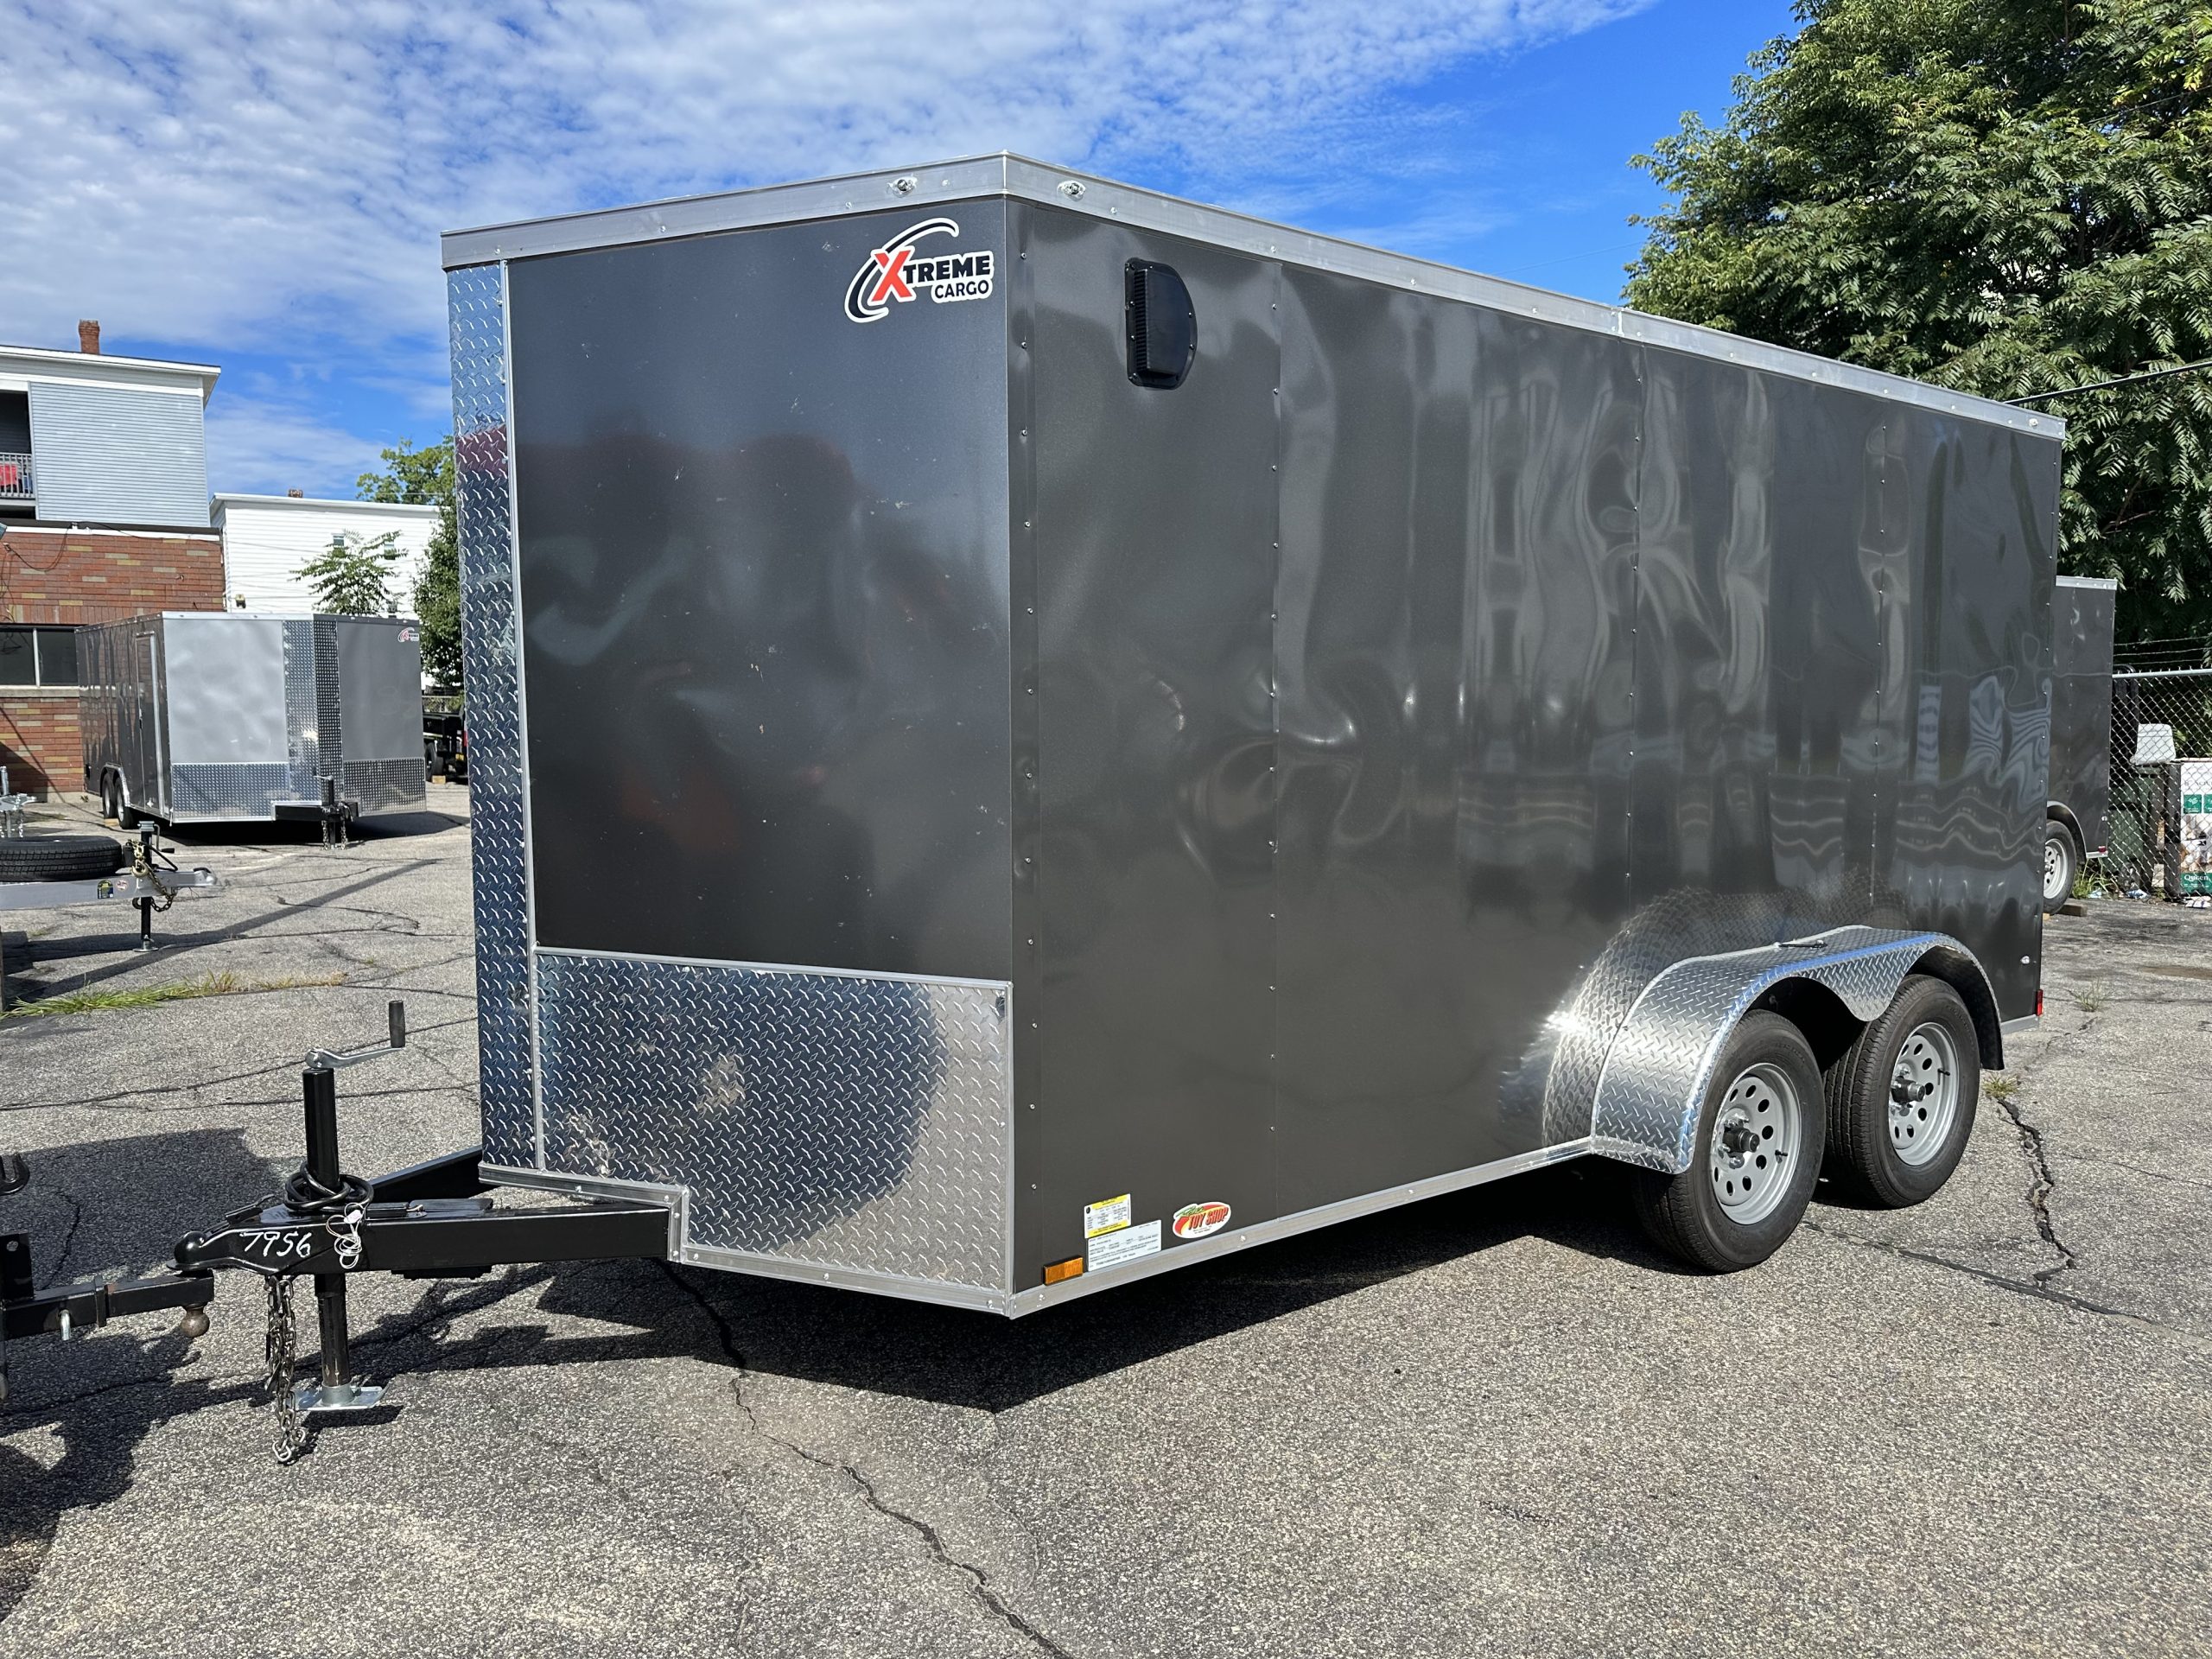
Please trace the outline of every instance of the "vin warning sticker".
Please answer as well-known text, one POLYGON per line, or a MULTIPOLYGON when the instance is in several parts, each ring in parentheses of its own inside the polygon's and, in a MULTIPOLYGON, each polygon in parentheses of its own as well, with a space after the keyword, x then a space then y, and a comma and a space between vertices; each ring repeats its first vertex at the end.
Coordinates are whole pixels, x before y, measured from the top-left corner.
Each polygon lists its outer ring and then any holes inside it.
POLYGON ((1095 1238, 1105 1233, 1128 1227, 1131 1218, 1131 1199, 1129 1194, 1125 1193, 1106 1200, 1086 1205, 1084 1211, 1084 1234, 1087 1238, 1095 1238))
POLYGON ((1127 1225, 1091 1239, 1088 1248, 1086 1272, 1098 1273, 1160 1253, 1161 1248, 1160 1223, 1156 1219, 1141 1224, 1127 1225))

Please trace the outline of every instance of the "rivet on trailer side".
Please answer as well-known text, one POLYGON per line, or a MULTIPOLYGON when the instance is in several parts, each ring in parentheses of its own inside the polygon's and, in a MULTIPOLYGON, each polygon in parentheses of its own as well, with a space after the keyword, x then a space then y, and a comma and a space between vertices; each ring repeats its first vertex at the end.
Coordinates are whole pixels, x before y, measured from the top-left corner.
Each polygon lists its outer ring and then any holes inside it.
MULTIPOLYGON (((1949 1176, 2006 1032, 2037 1016, 2060 422, 1950 391, 1467 274, 1001 156, 448 236, 477 928, 483 1142, 465 1181, 566 1192, 630 1254, 1017 1314, 1344 1218, 1588 1154, 1630 1163, 1653 1236, 1707 1269, 1751 1267, 1787 1239, 1823 1170, 1881 1205, 1916 1203, 1949 1176)), ((483 1256, 493 1209, 444 1171, 409 1243, 414 1268, 483 1256)), ((357 1205, 356 1265, 376 1266, 392 1211, 357 1205)), ((200 1265, 259 1265, 200 1242, 200 1265)))

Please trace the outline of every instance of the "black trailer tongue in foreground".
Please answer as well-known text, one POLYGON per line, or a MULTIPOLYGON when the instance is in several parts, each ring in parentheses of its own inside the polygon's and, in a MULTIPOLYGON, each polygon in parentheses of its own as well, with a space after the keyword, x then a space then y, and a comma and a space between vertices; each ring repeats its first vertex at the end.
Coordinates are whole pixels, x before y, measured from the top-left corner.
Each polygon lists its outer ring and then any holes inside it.
MULTIPOLYGON (((350 1351, 346 1281, 353 1273, 385 1272, 408 1277, 464 1278, 506 1264, 668 1256, 676 1219, 668 1207, 619 1197, 501 1211, 487 1196, 474 1147, 367 1181, 345 1173, 339 1164, 336 1071, 405 1048, 404 1004, 391 1002, 387 1044, 346 1052, 314 1051, 302 1070, 306 1158, 281 1192, 230 1213, 219 1227, 181 1239, 175 1249, 178 1274, 34 1291, 30 1240, 23 1234, 0 1235, 0 1402, 6 1397, 6 1343, 46 1334, 68 1341, 120 1317, 181 1308, 185 1335, 204 1334, 218 1268, 246 1269, 264 1278, 268 1305, 267 1387, 275 1414, 277 1457, 288 1462, 307 1446, 308 1416, 367 1410, 382 1403, 382 1389, 354 1376, 350 1351), (293 1288, 304 1277, 313 1281, 319 1341, 316 1382, 297 1386, 293 1288)), ((21 1189, 31 1177, 23 1158, 0 1159, 0 1194, 21 1189)))
POLYGON ((309 1066, 309 1166, 294 1192, 180 1248, 182 1262, 270 1274, 273 1366, 285 1370, 289 1281, 316 1278, 326 1356, 312 1410, 358 1403, 342 1342, 346 1274, 638 1255, 1017 1314, 1351 1217, 1587 1154, 1630 1163, 1642 1219, 1665 1248, 1708 1270, 1753 1266, 1786 1242, 1823 1174, 1878 1205, 1919 1202, 1955 1167, 2005 1031, 2038 1014, 2061 422, 1941 388, 1398 257, 1001 156, 447 237, 473 817, 481 1151, 352 1191, 340 1178, 327 1103, 335 1055, 309 1066), (571 1195, 558 1216, 502 1215, 480 1184, 571 1195))

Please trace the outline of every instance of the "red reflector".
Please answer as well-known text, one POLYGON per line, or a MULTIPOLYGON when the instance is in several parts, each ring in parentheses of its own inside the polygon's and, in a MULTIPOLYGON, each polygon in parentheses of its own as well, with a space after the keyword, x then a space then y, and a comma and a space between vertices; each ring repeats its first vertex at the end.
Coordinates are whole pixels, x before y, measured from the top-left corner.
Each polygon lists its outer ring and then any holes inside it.
POLYGON ((2035 1007, 2035 1014, 2037 1018, 2041 1018, 2044 1014, 2044 990, 2039 987, 2036 995, 2035 1007))

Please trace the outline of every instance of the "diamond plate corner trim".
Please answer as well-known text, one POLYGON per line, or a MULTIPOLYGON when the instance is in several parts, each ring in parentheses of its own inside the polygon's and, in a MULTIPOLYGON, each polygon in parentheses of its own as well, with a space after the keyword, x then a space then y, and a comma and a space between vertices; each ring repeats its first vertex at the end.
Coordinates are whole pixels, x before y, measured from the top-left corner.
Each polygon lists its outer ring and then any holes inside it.
POLYGON ((496 264, 467 267, 448 273, 463 658, 467 693, 482 1133, 486 1160, 503 1166, 541 1166, 532 1075, 528 887, 525 861, 521 705, 512 537, 505 268, 496 264))
POLYGON ((289 799, 319 800, 320 760, 315 628, 311 620, 288 620, 283 626, 283 673, 287 731, 289 799))
POLYGON ((1592 1107, 1592 1151, 1664 1173, 1677 1173, 1691 1164, 1700 1105, 1724 1045, 1742 1015, 1771 987, 1787 978, 1809 979, 1834 990, 1856 1018, 1871 1020, 1890 1004, 1902 982, 1931 950, 1952 950, 1982 971, 1972 953, 1948 935, 1853 926, 1761 949, 1682 960, 1661 972, 1643 991, 1608 1053, 1592 1107))
POLYGON ((1008 986, 540 950, 535 953, 547 1173, 553 1175, 688 1188, 687 1258, 715 1266, 717 1254, 752 1259, 764 1272, 803 1268, 812 1276, 858 1275, 995 1294, 1010 1289, 1012 1078, 1008 986))

